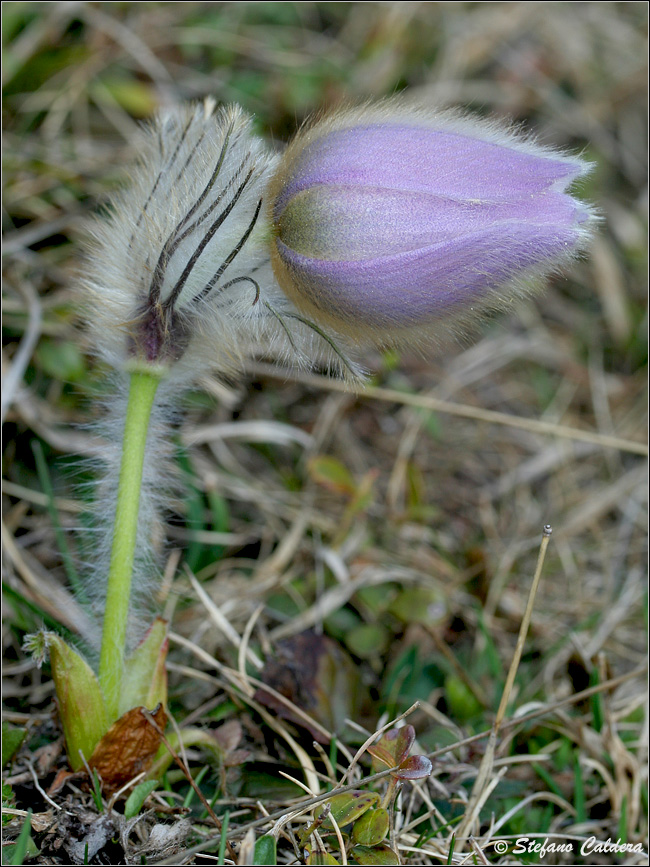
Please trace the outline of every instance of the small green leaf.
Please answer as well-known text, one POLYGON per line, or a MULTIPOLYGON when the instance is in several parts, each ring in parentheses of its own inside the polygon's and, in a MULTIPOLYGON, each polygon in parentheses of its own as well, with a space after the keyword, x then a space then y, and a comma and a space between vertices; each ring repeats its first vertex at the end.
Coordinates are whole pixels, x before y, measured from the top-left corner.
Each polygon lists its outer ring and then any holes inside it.
MULTIPOLYGON (((194 746, 198 746, 208 751, 217 767, 222 767, 227 754, 209 729, 201 729, 193 727, 189 727, 170 732, 166 740, 174 751, 185 749, 194 746)), ((171 753, 165 744, 161 744, 153 764, 148 771, 148 777, 161 779, 166 772, 173 760, 171 753)))
POLYGON ((361 845, 370 847, 375 846, 382 842, 388 833, 389 827, 389 818, 387 810, 382 807, 368 810, 354 825, 352 835, 355 842, 361 845))
MULTIPOLYGON (((2 782, 2 804, 3 812, 5 808, 13 808, 15 805, 15 796, 12 788, 9 784, 2 782)), ((13 818, 12 814, 2 812, 2 825, 3 827, 11 822, 13 818)))
POLYGON ((352 854, 357 864, 362 865, 398 865, 399 861, 392 849, 385 845, 375 847, 355 846, 352 850, 352 854))
POLYGON ((367 609, 374 617, 378 618, 385 613, 395 598, 398 592, 396 585, 389 583, 383 583, 379 585, 373 585, 360 588, 355 595, 363 604, 363 609, 367 609))
POLYGON ((447 614, 447 608, 444 595, 436 588, 420 585, 404 587, 390 607, 390 611, 405 623, 417 623, 429 626, 436 623, 443 621, 447 614))
POLYGON ((101 82, 97 82, 95 86, 91 84, 89 89, 95 101, 102 105, 106 104, 111 105, 117 104, 132 116, 139 118, 149 117, 157 107, 157 100, 154 92, 148 83, 124 78, 105 76, 101 82))
POLYGON ((264 835, 256 841, 254 849, 254 862, 255 867, 263 867, 263 865, 277 865, 276 843, 275 838, 270 835, 264 835))
POLYGON ((376 470, 370 470, 364 475, 359 484, 346 509, 342 521, 349 520, 368 509, 368 507, 372 504, 374 496, 374 485, 378 474, 376 470))
POLYGON ((357 493, 358 486, 350 472, 341 461, 332 457, 319 455, 312 458, 308 463, 308 470, 312 479, 332 492, 352 496, 357 493))
POLYGON ((2 728, 2 768, 10 761, 21 745, 26 735, 26 730, 17 728, 10 728, 7 723, 3 721, 2 728))
POLYGON ((378 793, 355 790, 335 795, 327 802, 331 808, 330 813, 323 822, 323 827, 334 828, 329 816, 334 818, 338 826, 342 827, 356 821, 367 810, 372 806, 379 803, 380 799, 378 793))
POLYGON ((481 706, 474 695, 463 681, 455 675, 450 675, 445 678, 445 698, 453 718, 461 722, 465 722, 477 716, 482 710, 481 706))
POLYGON ((44 337, 39 344, 35 354, 36 359, 43 371, 52 378, 63 382, 77 382, 83 378, 86 368, 84 357, 77 343, 70 341, 62 341, 44 337))
POLYGON ((306 865, 337 865, 341 863, 331 855, 324 851, 315 851, 310 853, 306 861, 306 865))
POLYGON ((149 780, 138 784, 133 790, 126 801, 124 809, 124 815, 126 819, 134 818, 140 811, 146 799, 158 785, 158 780, 149 780))
POLYGON ((363 623, 349 632, 346 636, 346 642, 347 646, 352 653, 357 656, 364 659, 374 659, 382 654, 387 647, 390 641, 390 633, 385 627, 378 623, 363 623))

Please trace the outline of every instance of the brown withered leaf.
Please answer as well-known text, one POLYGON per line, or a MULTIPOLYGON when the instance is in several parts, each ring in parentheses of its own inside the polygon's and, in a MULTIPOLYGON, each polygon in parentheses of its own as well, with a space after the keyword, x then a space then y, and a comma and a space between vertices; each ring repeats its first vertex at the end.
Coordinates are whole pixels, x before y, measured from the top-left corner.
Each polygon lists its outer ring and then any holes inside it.
POLYGON ((47 791, 48 795, 53 796, 59 792, 69 780, 75 780, 80 779, 86 776, 85 770, 74 772, 69 771, 67 768, 59 768, 53 781, 50 785, 47 791))
POLYGON ((211 730, 211 735, 223 751, 223 755, 222 762, 224 767, 235 767, 243 763, 249 758, 250 754, 248 750, 237 748, 243 736, 243 729, 239 720, 228 720, 216 729, 211 730))
POLYGON ((49 773, 54 767, 64 748, 64 741, 61 736, 56 741, 46 744, 35 751, 33 755, 33 762, 38 775, 41 777, 49 773))
MULTIPOLYGON (((309 630, 279 642, 276 647, 276 658, 267 662, 260 676, 261 680, 274 689, 331 731, 338 731, 346 717, 353 716, 360 685, 358 674, 352 662, 336 642, 327 637, 309 630)), ((260 687, 253 697, 281 717, 308 729, 313 738, 322 743, 328 743, 328 739, 269 692, 260 687)))
MULTIPOLYGON (((152 764, 161 742, 161 736, 157 729, 148 721, 140 708, 133 708, 125 713, 115 722, 97 745, 89 761, 90 767, 96 769, 103 781, 105 789, 110 792, 115 791, 143 771, 147 771, 152 764)), ((150 713, 160 730, 164 730, 167 719, 164 707, 160 704, 150 713)))
POLYGON ((212 736, 225 753, 231 753, 237 748, 243 736, 243 731, 241 723, 237 720, 233 719, 225 722, 217 728, 211 731, 212 736))

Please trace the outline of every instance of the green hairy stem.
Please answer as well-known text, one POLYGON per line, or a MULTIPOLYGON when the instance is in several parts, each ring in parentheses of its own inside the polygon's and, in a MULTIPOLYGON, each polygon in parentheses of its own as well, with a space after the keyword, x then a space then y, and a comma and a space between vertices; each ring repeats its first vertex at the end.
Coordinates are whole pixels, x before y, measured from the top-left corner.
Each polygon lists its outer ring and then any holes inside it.
POLYGON ((117 718, 124 662, 125 646, 135 551, 137 539, 139 505, 147 434, 151 412, 160 378, 149 372, 136 371, 131 374, 130 387, 126 414, 116 510, 103 627, 99 671, 99 677, 109 717, 113 720, 117 718))

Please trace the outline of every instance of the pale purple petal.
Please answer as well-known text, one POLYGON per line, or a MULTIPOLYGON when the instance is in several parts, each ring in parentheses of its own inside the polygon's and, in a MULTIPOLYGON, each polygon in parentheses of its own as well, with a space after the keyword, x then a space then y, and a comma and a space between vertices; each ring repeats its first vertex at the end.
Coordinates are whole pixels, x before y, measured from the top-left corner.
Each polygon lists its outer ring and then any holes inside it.
POLYGON ((275 214, 279 216, 288 200, 302 190, 318 185, 350 185, 433 193, 441 197, 464 201, 513 201, 559 184, 563 190, 582 170, 580 163, 574 160, 532 153, 472 137, 432 129, 401 125, 360 126, 332 132, 308 146, 292 169, 292 177, 277 200, 275 214))
POLYGON ((496 287, 536 266, 541 259, 551 260, 557 257, 559 251, 576 244, 579 230, 574 226, 564 227, 553 224, 532 224, 510 221, 472 233, 400 253, 361 260, 334 261, 306 257, 296 253, 278 240, 280 255, 308 300, 324 312, 334 308, 342 316, 360 317, 371 326, 405 326, 438 317, 479 300, 487 288, 496 287), (534 232, 535 244, 530 243, 534 232))
POLYGON ((530 225, 570 225, 578 219, 575 201, 566 195, 546 191, 528 196, 523 200, 493 202, 461 201, 426 193, 374 188, 319 185, 298 194, 291 199, 279 221, 279 235, 283 242, 294 251, 329 260, 353 260, 368 259, 416 249, 462 238, 490 228, 496 231, 512 222, 530 221, 530 225))

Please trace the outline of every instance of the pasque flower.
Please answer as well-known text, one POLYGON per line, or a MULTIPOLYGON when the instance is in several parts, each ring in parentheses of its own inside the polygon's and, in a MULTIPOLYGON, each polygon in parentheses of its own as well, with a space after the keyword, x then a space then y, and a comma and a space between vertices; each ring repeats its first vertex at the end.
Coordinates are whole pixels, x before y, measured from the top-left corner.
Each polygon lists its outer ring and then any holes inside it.
POLYGON ((588 239, 594 218, 588 206, 566 193, 572 182, 590 170, 586 162, 543 147, 523 135, 501 125, 451 113, 411 109, 393 101, 345 110, 305 125, 284 154, 271 184, 270 209, 274 232, 272 264, 280 286, 301 311, 359 341, 417 340, 455 325, 487 307, 502 306, 530 289, 537 279, 574 256, 588 239))
POLYGON ((248 353, 283 354, 300 364, 316 359, 355 378, 360 374, 344 349, 353 342, 419 341, 490 306, 500 306, 528 290, 533 280, 574 256, 589 236, 594 214, 566 191, 588 168, 586 162, 545 149, 509 129, 455 115, 408 108, 396 101, 341 111, 305 126, 280 158, 253 134, 251 120, 239 107, 220 108, 209 101, 161 113, 145 133, 130 184, 110 201, 103 217, 96 221, 82 285, 95 352, 117 372, 105 438, 105 481, 98 504, 100 538, 89 591, 103 620, 98 672, 57 636, 39 635, 29 642, 41 657, 49 647, 71 765, 100 767, 128 732, 140 736, 138 707, 155 710, 164 726, 166 633, 164 621, 157 620, 142 641, 131 627, 138 620, 137 598, 152 597, 152 529, 160 499, 164 497, 171 408, 179 393, 210 368, 231 373, 248 353))

